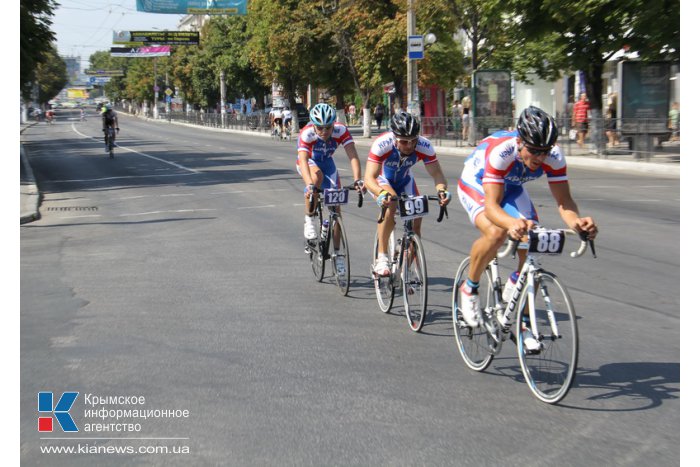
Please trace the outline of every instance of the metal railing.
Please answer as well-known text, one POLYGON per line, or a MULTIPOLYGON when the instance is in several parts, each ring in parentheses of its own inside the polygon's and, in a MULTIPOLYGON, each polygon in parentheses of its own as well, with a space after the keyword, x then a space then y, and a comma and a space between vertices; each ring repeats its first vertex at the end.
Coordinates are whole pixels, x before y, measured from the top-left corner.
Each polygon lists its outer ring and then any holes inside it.
MULTIPOLYGON (((582 144, 578 143, 570 118, 561 117, 556 119, 560 134, 558 144, 564 149, 565 154, 595 156, 599 158, 630 158, 636 160, 667 160, 676 163, 680 158, 680 142, 668 127, 666 119, 615 119, 614 124, 609 118, 589 119, 588 129, 582 144)), ((465 129, 461 119, 446 117, 422 117, 421 122, 421 133, 438 146, 457 147, 472 147, 488 135, 500 130, 514 130, 517 119, 506 117, 479 117, 470 119, 469 127, 465 129)), ((269 116, 259 111, 252 114, 224 114, 198 111, 176 112, 159 112, 159 119, 217 128, 264 132, 270 132, 269 116)), ((382 128, 388 128, 389 119, 385 117, 382 128)))
MULTIPOLYGON (((569 118, 556 118, 560 134, 558 144, 563 147, 567 154, 590 155, 607 158, 616 157, 629 157, 646 160, 657 157, 667 158, 672 161, 680 159, 680 141, 667 126, 666 119, 619 119, 611 120, 606 118, 590 119, 588 123, 588 129, 581 145, 577 140, 577 133, 569 118)), ((485 137, 499 130, 514 130, 518 119, 503 117, 479 117, 471 119, 466 130, 460 119, 445 117, 425 117, 421 119, 422 127, 421 132, 438 146, 451 146, 455 147, 474 146, 485 137)))

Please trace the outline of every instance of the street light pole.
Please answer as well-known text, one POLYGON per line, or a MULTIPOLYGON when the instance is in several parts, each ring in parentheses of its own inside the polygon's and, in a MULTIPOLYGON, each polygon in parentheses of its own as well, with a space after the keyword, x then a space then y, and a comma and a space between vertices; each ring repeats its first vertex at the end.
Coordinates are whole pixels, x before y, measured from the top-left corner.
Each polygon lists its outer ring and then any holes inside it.
MULTIPOLYGON (((418 101, 417 64, 416 60, 409 58, 407 49, 407 99, 406 108, 408 112, 414 115, 419 115, 420 111, 419 110, 418 101)), ((410 37, 415 34, 415 21, 414 0, 408 0, 407 15, 407 47, 410 41, 410 37)))

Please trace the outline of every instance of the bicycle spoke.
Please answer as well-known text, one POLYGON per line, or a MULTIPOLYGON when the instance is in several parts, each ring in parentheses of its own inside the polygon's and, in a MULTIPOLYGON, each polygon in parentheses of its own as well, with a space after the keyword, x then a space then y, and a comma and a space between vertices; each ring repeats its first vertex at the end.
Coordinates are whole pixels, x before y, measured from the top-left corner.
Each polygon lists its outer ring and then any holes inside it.
MULTIPOLYGON (((492 338, 482 320, 479 325, 473 328, 467 325, 461 317, 459 288, 467 277, 469 266, 469 258, 465 258, 457 271, 453 285, 452 296, 452 310, 453 328, 457 345, 463 360, 470 369, 477 371, 483 371, 489 366, 500 343, 492 338)), ((482 309, 496 305, 490 270, 486 270, 481 277, 480 282, 482 289, 479 295, 482 309)))
MULTIPOLYGON (((523 321, 530 321, 529 325, 540 344, 540 351, 528 352, 521 338, 522 334, 518 332, 518 354, 522 370, 529 387, 537 398, 548 403, 556 403, 563 399, 573 383, 575 377, 578 355, 578 333, 575 313, 572 302, 566 289, 556 276, 550 273, 542 271, 537 276, 538 285, 534 301, 534 316, 527 305, 518 315, 516 331, 520 331, 523 321)), ((521 300, 527 300, 526 294, 521 300)))
POLYGON ((350 282, 350 258, 346 234, 342 220, 339 217, 334 220, 335 227, 331 227, 329 235, 336 229, 338 230, 338 248, 335 248, 335 241, 331 242, 334 250, 332 257, 332 265, 337 284, 344 296, 348 294, 350 282), (341 268, 338 267, 340 264, 341 268))
POLYGON ((416 332, 420 330, 423 326, 427 310, 428 285, 427 272, 424 253, 420 238, 416 235, 409 239, 407 248, 404 251, 404 258, 402 274, 403 294, 405 312, 411 329, 416 332))
MULTIPOLYGON (((394 298, 394 281, 392 275, 385 277, 379 277, 374 274, 373 269, 376 261, 378 249, 378 238, 375 233, 375 238, 373 252, 373 260, 370 266, 370 273, 373 278, 374 285, 378 303, 380 310, 386 313, 391 309, 394 298)), ((389 258, 393 258, 395 247, 394 233, 392 231, 388 245, 388 250, 389 258)))

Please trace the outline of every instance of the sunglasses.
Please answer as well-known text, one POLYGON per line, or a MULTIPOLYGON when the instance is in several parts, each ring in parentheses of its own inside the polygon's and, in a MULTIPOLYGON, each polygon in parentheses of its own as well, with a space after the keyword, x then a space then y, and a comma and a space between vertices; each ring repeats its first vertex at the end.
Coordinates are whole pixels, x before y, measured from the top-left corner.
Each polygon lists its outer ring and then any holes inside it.
POLYGON ((315 130, 318 132, 323 131, 327 131, 332 129, 333 127, 333 125, 324 126, 320 126, 314 125, 315 130))
POLYGON ((530 154, 534 156, 545 156, 550 154, 551 152, 551 148, 545 149, 537 149, 526 146, 527 149, 530 154))

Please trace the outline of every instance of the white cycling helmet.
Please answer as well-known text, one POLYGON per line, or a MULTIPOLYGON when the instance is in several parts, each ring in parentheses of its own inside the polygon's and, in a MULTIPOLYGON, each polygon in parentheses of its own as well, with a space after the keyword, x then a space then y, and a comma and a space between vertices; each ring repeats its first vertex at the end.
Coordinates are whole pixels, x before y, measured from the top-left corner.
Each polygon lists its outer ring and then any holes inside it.
POLYGON ((335 122, 336 118, 336 111, 329 105, 325 103, 319 103, 312 108, 310 112, 310 119, 315 125, 320 126, 330 126, 335 122))

